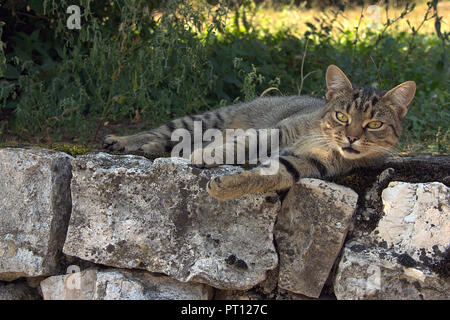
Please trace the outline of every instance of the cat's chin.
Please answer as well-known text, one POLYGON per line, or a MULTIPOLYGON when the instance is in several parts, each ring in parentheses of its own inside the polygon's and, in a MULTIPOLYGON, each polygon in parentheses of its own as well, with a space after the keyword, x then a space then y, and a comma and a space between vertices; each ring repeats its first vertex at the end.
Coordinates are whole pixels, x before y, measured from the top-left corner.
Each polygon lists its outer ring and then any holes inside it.
POLYGON ((339 149, 340 153, 344 158, 351 159, 357 159, 362 157, 361 151, 355 149, 347 146, 348 147, 340 147, 339 149))
POLYGON ((357 155, 361 153, 361 152, 351 147, 343 147, 342 150, 345 154, 346 153, 357 155))

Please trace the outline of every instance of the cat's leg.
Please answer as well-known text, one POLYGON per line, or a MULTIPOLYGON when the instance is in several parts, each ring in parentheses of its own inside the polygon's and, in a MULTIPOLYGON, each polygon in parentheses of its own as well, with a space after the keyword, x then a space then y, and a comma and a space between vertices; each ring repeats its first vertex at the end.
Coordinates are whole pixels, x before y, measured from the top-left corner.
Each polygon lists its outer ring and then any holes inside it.
POLYGON ((142 152, 147 155, 153 157, 162 157, 170 155, 173 146, 177 144, 177 142, 172 140, 173 133, 177 130, 182 130, 185 135, 190 137, 194 130, 194 122, 196 119, 193 115, 173 120, 162 126, 153 130, 139 133, 134 135, 126 136, 107 135, 104 139, 102 147, 110 151, 119 151, 123 152, 136 151, 142 152))
POLYGON ((225 112, 210 111, 200 115, 188 116, 173 120, 162 126, 156 129, 128 136, 120 136, 110 135, 106 136, 103 142, 103 147, 110 151, 120 151, 124 152, 133 151, 140 151, 151 156, 167 156, 171 154, 172 149, 177 143, 177 138, 183 137, 193 141, 195 135, 199 135, 201 140, 204 131, 208 129, 215 128, 219 130, 225 127, 227 121, 225 112), (175 141, 171 141, 173 136, 175 141))
POLYGON ((327 176, 327 169, 325 165, 316 159, 307 157, 299 157, 292 155, 290 156, 281 156, 277 159, 271 159, 256 168, 238 173, 216 177, 209 181, 206 188, 208 193, 215 198, 219 200, 226 200, 252 193, 267 193, 285 189, 290 187, 303 177, 319 178, 327 176))
MULTIPOLYGON (((122 136, 110 135, 106 136, 103 140, 103 148, 110 151, 118 151, 122 152, 137 151, 141 149, 146 144, 160 140, 152 131, 147 131, 136 134, 128 136, 122 136)), ((164 138, 163 141, 160 141, 159 144, 164 144, 164 138)), ((160 149, 159 147, 156 149, 160 149)))
POLYGON ((191 155, 191 163, 202 168, 214 167, 222 164, 237 165, 241 164, 256 165, 258 161, 269 157, 271 153, 278 152, 279 146, 279 129, 263 129, 257 131, 253 129, 246 130, 238 129, 234 134, 226 135, 203 147, 195 150, 191 155))
POLYGON ((164 156, 170 153, 170 146, 171 148, 170 138, 164 132, 152 131, 148 131, 146 132, 142 132, 134 135, 126 136, 121 136, 109 135, 104 138, 103 143, 103 148, 112 151, 128 152, 133 151, 138 151, 150 156, 164 156))
POLYGON ((216 144, 212 143, 208 144, 201 148, 195 149, 192 153, 190 157, 191 163, 195 166, 201 168, 207 168, 214 167, 225 164, 233 165, 238 164, 245 164, 245 158, 243 158, 244 161, 238 162, 236 154, 237 154, 238 150, 246 155, 248 151, 247 151, 243 145, 241 150, 238 146, 240 143, 236 141, 230 141, 222 144, 216 144))

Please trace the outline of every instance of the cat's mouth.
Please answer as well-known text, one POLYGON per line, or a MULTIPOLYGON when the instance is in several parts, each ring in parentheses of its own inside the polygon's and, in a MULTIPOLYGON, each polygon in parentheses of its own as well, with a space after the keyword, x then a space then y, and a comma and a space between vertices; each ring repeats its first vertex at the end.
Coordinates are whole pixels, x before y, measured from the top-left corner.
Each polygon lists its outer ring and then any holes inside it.
POLYGON ((348 146, 350 147, 343 147, 342 150, 347 153, 354 154, 360 154, 360 151, 357 150, 352 148, 353 147, 348 146))

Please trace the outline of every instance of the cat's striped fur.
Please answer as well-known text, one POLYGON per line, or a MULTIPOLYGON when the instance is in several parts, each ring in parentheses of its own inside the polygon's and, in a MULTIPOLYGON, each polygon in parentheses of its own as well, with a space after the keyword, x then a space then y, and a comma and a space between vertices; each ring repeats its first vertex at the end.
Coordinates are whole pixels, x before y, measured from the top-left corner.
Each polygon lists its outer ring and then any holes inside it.
POLYGON ((224 200, 250 193, 269 192, 288 188, 303 177, 312 177, 323 178, 347 172, 356 167, 362 167, 384 156, 397 143, 401 133, 401 126, 409 105, 415 94, 416 84, 412 81, 407 81, 388 91, 384 91, 352 85, 345 75, 338 67, 332 65, 327 69, 326 78, 327 89, 326 100, 304 96, 273 97, 259 98, 255 100, 226 107, 199 115, 189 116, 172 121, 154 130, 124 137, 107 136, 104 141, 104 147, 110 150, 127 151, 141 151, 153 157, 168 155, 176 143, 171 141, 171 133, 178 128, 184 128, 192 132, 194 121, 202 121, 204 131, 209 128, 226 129, 251 129, 274 128, 279 129, 280 147, 279 158, 268 161, 278 161, 279 169, 273 176, 261 173, 271 163, 263 163, 253 169, 212 179, 207 186, 207 192, 217 199, 224 200))

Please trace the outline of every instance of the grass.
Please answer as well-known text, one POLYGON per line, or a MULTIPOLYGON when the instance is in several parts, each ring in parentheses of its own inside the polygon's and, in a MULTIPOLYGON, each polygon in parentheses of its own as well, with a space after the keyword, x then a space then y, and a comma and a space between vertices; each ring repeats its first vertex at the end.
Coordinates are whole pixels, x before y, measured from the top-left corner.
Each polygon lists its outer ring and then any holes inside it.
MULTIPOLYGON (((333 7, 323 11, 317 8, 310 9, 294 6, 274 6, 270 4, 266 4, 257 9, 251 19, 251 24, 260 29, 266 30, 267 33, 274 33, 280 30, 285 29, 289 30, 294 36, 301 37, 308 29, 307 22, 319 27, 319 22, 314 18, 332 16, 333 7)), ((399 17, 403 11, 404 7, 394 7, 387 10, 383 4, 371 8, 367 4, 363 6, 356 5, 346 8, 336 18, 336 23, 341 30, 354 30, 358 27, 362 37, 369 31, 376 29, 381 30, 387 24, 387 20, 393 20, 399 17)), ((418 1, 413 11, 406 16, 405 19, 399 19, 397 23, 393 26, 394 32, 410 32, 410 26, 418 27, 422 22, 428 7, 425 1, 418 1)), ((435 34, 434 18, 430 20, 425 21, 420 29, 420 33, 431 35, 435 34)), ((437 8, 440 16, 446 17, 450 17, 450 1, 439 2, 437 8)), ((447 21, 442 26, 442 31, 450 32, 450 26, 447 21)), ((337 28, 333 30, 336 37, 342 32, 337 28)))
MULTIPOLYGON (((113 0, 109 7, 87 12, 81 30, 69 33, 62 22, 66 17, 51 6, 70 4, 65 0, 58 2, 45 2, 48 7, 37 9, 39 16, 55 14, 41 23, 33 23, 34 29, 21 31, 9 29, 5 52, 6 68, 0 68, 0 107, 0 142, 51 144, 68 142, 97 148, 103 136, 108 133, 127 134, 156 127, 174 118, 215 108, 241 100, 251 99, 262 94, 273 95, 305 94, 324 96, 324 72, 329 64, 339 65, 354 83, 388 89, 403 81, 414 80, 418 85, 418 90, 405 121, 399 151, 449 153, 449 113, 448 17, 450 6, 447 1, 438 4, 441 37, 436 35, 434 10, 424 2, 419 2, 415 8, 390 8, 388 16, 381 5, 378 29, 368 17, 367 6, 347 8, 341 13, 330 8, 325 10, 291 7, 257 6, 251 5, 240 9, 238 22, 220 6, 198 5, 199 1, 169 1, 169 8, 152 11, 142 3, 137 6, 130 0, 113 0), (106 11, 110 15, 99 19, 99 10, 106 11), (47 20, 55 21, 54 25, 48 25, 47 20)), ((81 4, 94 6, 92 0, 83 0, 81 4)), ((0 42, 0 66, 3 59, 0 42)))

